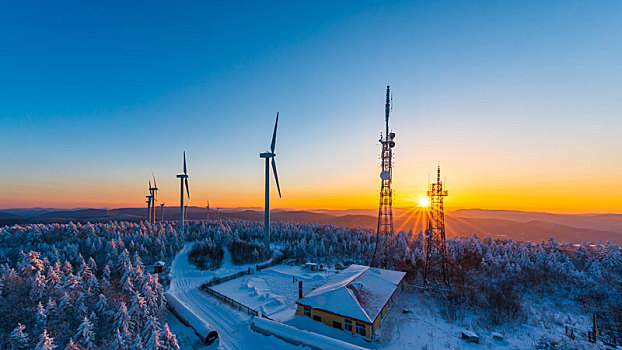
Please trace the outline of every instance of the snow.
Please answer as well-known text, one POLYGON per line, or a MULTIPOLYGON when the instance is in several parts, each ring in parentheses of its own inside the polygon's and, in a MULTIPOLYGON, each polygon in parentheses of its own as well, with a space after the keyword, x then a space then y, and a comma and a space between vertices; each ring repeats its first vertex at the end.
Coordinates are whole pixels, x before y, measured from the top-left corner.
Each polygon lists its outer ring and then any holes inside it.
POLYGON ((223 349, 264 349, 268 350, 275 349, 300 349, 275 337, 268 337, 252 331, 249 326, 250 316, 234 310, 199 290, 200 285, 214 277, 228 275, 251 268, 254 264, 236 266, 232 263, 230 254, 225 248, 225 253, 223 265, 220 269, 213 271, 200 271, 188 262, 188 256, 193 244, 187 243, 171 264, 169 275, 171 282, 167 293, 174 296, 196 314, 197 318, 213 327, 219 333, 219 339, 209 348, 216 347, 223 349))
POLYGON ((303 297, 298 303, 315 308, 329 311, 341 315, 371 323, 376 319, 395 291, 398 283, 406 276, 404 272, 388 270, 359 265, 352 265, 340 273, 337 277, 303 297))
MULTIPOLYGON (((578 327, 583 324, 582 332, 587 331, 590 319, 578 311, 555 306, 555 301, 544 299, 540 296, 528 296, 524 303, 530 305, 526 322, 521 324, 493 326, 480 324, 476 315, 466 313, 462 320, 452 322, 448 321, 442 316, 438 306, 432 297, 409 286, 399 296, 396 303, 387 316, 377 333, 376 348, 389 350, 408 349, 507 349, 512 350, 533 349, 536 342, 543 336, 549 336, 558 339, 566 338, 564 334, 564 323, 578 327), (465 328, 478 333, 480 340, 480 344, 468 343, 460 337, 465 328), (500 341, 494 339, 496 334, 501 334, 504 339, 500 341), (411 309, 410 313, 404 314, 400 311, 406 308, 411 309)), ((591 343, 583 342, 584 348, 588 349, 591 343)))
POLYGON ((366 349, 337 339, 315 333, 303 330, 284 324, 262 318, 254 318, 252 322, 251 328, 259 332, 269 335, 273 335, 294 344, 298 344, 310 347, 312 349, 335 350, 364 350, 366 349))
POLYGON ((296 300, 298 300, 298 281, 303 281, 303 291, 308 292, 318 287, 334 276, 334 272, 327 271, 323 272, 312 272, 297 266, 278 265, 273 267, 214 286, 211 288, 229 297, 274 319, 282 321, 291 318, 296 310, 296 300))
POLYGON ((172 294, 167 292, 163 295, 165 295, 169 308, 178 316, 183 323, 189 326, 194 329, 197 335, 199 335, 202 340, 205 340, 212 336, 213 328, 197 315, 182 302, 172 294))

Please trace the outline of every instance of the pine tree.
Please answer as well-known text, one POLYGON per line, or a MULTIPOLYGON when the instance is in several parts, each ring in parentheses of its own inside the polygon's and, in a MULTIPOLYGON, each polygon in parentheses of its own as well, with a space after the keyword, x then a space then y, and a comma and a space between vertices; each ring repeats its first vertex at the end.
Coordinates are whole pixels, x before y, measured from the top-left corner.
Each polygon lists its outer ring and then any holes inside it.
POLYGON ((9 337, 10 341, 11 349, 16 350, 28 349, 30 347, 29 342, 30 342, 29 335, 25 331, 25 326, 20 323, 18 323, 17 327, 12 331, 9 337))
POLYGON ((143 343, 139 334, 137 333, 135 336, 135 338, 132 345, 130 349, 133 350, 144 350, 143 343))
POLYGON ((72 338, 71 337, 66 347, 65 346, 65 350, 81 350, 80 345, 74 342, 72 338))
POLYGON ((34 277, 32 281, 31 287, 30 294, 32 300, 40 300, 43 296, 45 294, 46 288, 46 279, 44 275, 42 274, 40 270, 37 270, 34 277))
MULTIPOLYGON (((124 334, 123 335, 119 329, 120 328, 116 328, 112 344, 111 345, 110 350, 122 350, 126 349, 126 341, 124 337, 124 334)), ((128 334, 126 333, 125 333, 126 336, 128 334)))
POLYGON ((89 350, 95 349, 94 341, 95 339, 95 335, 93 330, 93 326, 91 322, 85 315, 82 322, 78 328, 77 332, 75 336, 76 341, 86 349, 89 350))
POLYGON ((143 325, 146 321, 146 315, 147 317, 146 308, 146 303, 144 299, 140 294, 141 293, 134 291, 131 302, 131 307, 129 311, 130 319, 131 331, 137 331, 140 329, 140 325, 143 325))
POLYGON ((157 318, 154 316, 149 316, 142 335, 142 338, 144 342, 144 350, 159 350, 161 346, 160 339, 160 335, 161 331, 158 322, 157 318))
POLYGON ((121 301, 121 304, 117 312, 114 317, 113 329, 118 329, 122 332, 129 332, 131 326, 130 321, 130 317, 125 303, 121 301))
POLYGON ((54 338, 48 335, 47 330, 44 329, 42 333, 39 338, 39 342, 37 344, 35 348, 35 350, 52 350, 58 347, 54 343, 54 338))
POLYGON ((46 328, 47 322, 47 313, 40 300, 37 306, 36 321, 37 326, 42 330, 46 328))
POLYGON ((165 350, 180 350, 180 346, 179 345, 175 334, 171 332, 168 323, 165 323, 162 332, 162 348, 165 350))

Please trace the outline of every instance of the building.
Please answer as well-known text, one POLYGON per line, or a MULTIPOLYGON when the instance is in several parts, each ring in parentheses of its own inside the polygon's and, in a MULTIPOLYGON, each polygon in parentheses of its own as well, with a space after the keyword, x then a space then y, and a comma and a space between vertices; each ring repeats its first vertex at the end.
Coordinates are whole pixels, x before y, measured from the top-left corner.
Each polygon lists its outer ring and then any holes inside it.
POLYGON ((164 265, 165 267, 165 262, 161 261, 159 261, 154 264, 154 273, 162 273, 163 271, 164 265))
POLYGON ((405 272, 382 269, 359 265, 352 265, 344 270, 334 279, 312 291, 297 301, 297 315, 311 318, 325 324, 368 339, 373 341, 375 333, 403 288, 405 272))

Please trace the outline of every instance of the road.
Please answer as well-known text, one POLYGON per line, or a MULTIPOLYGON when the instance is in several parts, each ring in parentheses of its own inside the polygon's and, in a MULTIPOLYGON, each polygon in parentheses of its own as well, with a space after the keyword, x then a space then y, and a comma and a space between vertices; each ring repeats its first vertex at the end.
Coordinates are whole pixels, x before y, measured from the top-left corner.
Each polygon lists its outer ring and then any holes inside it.
POLYGON ((233 265, 229 251, 225 249, 223 267, 214 271, 201 271, 188 262, 188 256, 193 244, 188 242, 173 261, 170 268, 169 276, 171 281, 168 291, 189 308, 202 320, 216 330, 219 334, 219 340, 209 348, 216 346, 220 349, 236 350, 251 349, 300 349, 300 348, 274 337, 269 337, 252 331, 249 327, 250 319, 248 315, 234 310, 199 290, 200 285, 214 277, 229 275, 247 269, 255 264, 237 266, 233 265))

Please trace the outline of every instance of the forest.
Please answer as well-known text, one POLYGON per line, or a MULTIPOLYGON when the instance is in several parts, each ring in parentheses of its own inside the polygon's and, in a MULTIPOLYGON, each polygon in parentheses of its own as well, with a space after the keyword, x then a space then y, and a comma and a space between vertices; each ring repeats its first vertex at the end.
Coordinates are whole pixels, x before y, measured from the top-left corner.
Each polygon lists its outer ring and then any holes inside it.
MULTIPOLYGON (((226 247, 236 264, 265 261, 272 255, 261 243, 263 225, 252 221, 229 220, 220 222, 190 222, 186 233, 180 234, 170 223, 158 223, 152 226, 144 223, 114 222, 99 224, 55 224, 0 227, 0 348, 15 349, 179 349, 176 337, 167 324, 159 321, 165 309, 163 294, 167 284, 166 276, 153 273, 151 265, 159 259, 169 263, 186 242, 195 242, 193 262, 206 270, 220 267, 226 247)), ((609 242, 559 243, 552 239, 538 243, 486 238, 471 236, 447 238, 447 287, 434 294, 442 308, 444 317, 451 321, 461 318, 470 311, 475 311, 484 323, 509 324, 523 322, 526 296, 547 297, 560 296, 586 310, 597 310, 607 314, 610 328, 620 327, 622 316, 622 255, 619 247, 609 242)), ((369 264, 375 251, 376 237, 371 230, 304 223, 272 223, 272 241, 285 257, 299 262, 316 261, 332 266, 354 263, 369 264)), ((377 262, 381 267, 406 271, 409 284, 421 286, 424 262, 424 234, 403 231, 380 240, 377 262)))

